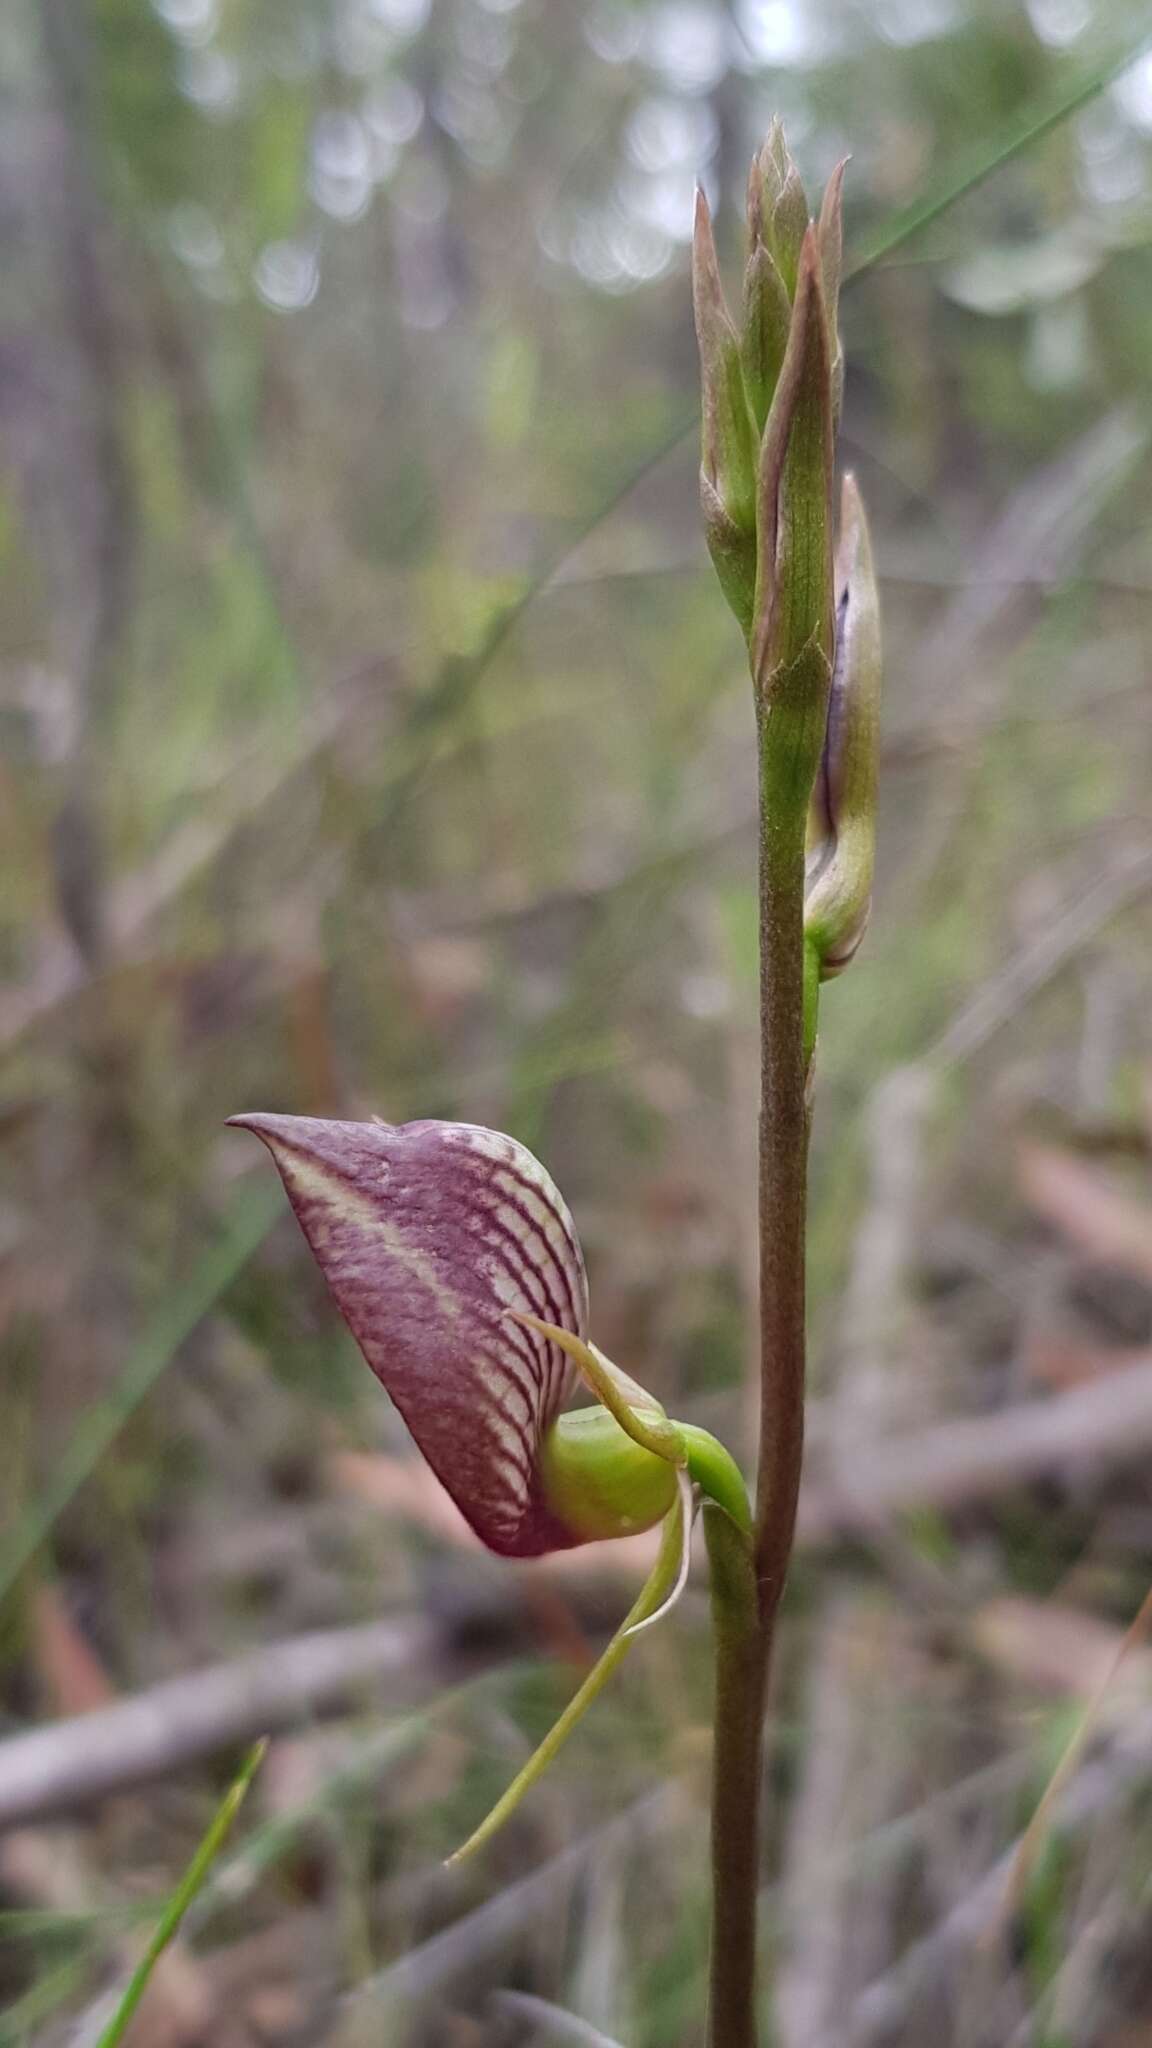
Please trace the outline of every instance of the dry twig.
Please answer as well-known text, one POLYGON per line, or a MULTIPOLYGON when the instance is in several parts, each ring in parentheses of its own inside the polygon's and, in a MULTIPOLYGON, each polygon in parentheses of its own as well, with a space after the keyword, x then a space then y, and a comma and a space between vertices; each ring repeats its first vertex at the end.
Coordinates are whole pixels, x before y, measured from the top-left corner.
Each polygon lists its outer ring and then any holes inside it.
POLYGON ((394 1691, 410 1690, 412 1675, 429 1670, 434 1646, 432 1631, 422 1624, 386 1622, 302 1635, 198 1672, 188 1673, 84 1716, 53 1723, 0 1744, 0 1827, 63 1813, 172 1772, 229 1745, 291 1725, 307 1714, 332 1709, 362 1688, 385 1680, 394 1691))

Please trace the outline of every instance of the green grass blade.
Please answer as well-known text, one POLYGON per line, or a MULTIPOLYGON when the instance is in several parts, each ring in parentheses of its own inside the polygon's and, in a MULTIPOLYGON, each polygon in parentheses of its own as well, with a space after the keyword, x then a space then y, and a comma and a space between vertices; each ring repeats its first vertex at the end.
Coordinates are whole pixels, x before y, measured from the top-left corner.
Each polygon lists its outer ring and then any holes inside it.
POLYGON ((477 694, 480 684, 535 601, 584 544, 630 495, 696 428, 696 410, 678 420, 636 465, 628 469, 590 513, 571 522, 558 542, 526 580, 519 593, 494 612, 478 648, 468 656, 450 656, 441 663, 436 677, 413 706, 398 744, 409 756, 389 789, 378 829, 391 830, 419 790, 435 760, 441 735, 477 694))
POLYGON ((953 173, 932 190, 890 218, 865 243, 845 272, 845 283, 859 277, 938 219, 1007 164, 1087 105, 1134 64, 1152 44, 1152 29, 1145 25, 1136 38, 1083 74, 1074 84, 1055 96, 1049 95, 1004 128, 995 140, 981 144, 953 173))
POLYGON ((29 1506, 0 1550, 0 1602, 9 1594, 16 1579, 135 1410, 157 1382, 179 1348, 263 1240, 284 1204, 278 1188, 246 1194, 233 1210, 217 1242, 206 1251, 183 1285, 173 1292, 128 1355, 115 1386, 80 1421, 55 1468, 51 1482, 29 1506))
POLYGON ((141 1961, 132 1976, 113 2018, 100 2036, 97 2048, 117 2048, 134 2016, 156 1964, 177 1933, 186 1912, 200 1890, 227 1837, 268 1744, 263 1738, 248 1752, 237 1775, 225 1795, 186 1870, 168 1902, 141 1961))

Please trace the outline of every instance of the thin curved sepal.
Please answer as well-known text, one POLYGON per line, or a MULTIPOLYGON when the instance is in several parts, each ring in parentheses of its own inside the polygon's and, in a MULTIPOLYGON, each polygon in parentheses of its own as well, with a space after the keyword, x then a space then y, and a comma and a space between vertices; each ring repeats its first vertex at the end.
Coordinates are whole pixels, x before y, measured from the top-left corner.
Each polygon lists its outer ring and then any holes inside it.
POLYGON ((675 1466, 683 1466, 687 1459, 679 1426, 670 1421, 659 1402, 591 1344, 571 1332, 525 1312, 508 1309, 507 1314, 562 1350, 575 1364, 582 1378, 623 1430, 638 1445, 675 1466))
POLYGON ((471 1836, 445 1861, 449 1867, 457 1865, 487 1845, 533 1788, 622 1662, 636 1634, 664 1617, 676 1603, 686 1584, 689 1564, 692 1515, 692 1489, 686 1473, 680 1472, 677 1503, 665 1518, 659 1555, 650 1576, 607 1648, 527 1763, 471 1836))
MULTIPOLYGON (((687 1470, 681 1466, 676 1472, 676 1478, 681 1536, 681 1552, 678 1572, 675 1582, 659 1606, 653 1612, 633 1621, 627 1620, 622 1626, 621 1633, 626 1640, 630 1640, 665 1619, 677 1605, 687 1585, 691 1561, 691 1535, 695 1509, 695 1496, 692 1480, 687 1470)), ((672 1521, 677 1511, 673 1509, 666 1521, 672 1521)))

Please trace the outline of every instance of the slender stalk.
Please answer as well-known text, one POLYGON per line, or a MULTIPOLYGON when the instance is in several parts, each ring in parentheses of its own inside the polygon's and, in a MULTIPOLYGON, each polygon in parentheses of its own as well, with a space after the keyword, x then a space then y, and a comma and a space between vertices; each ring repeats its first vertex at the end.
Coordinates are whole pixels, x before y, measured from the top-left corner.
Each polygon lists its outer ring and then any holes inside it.
POLYGON ((635 1632, 660 1613, 687 1573, 692 1514, 691 1491, 686 1478, 684 1494, 666 1517, 657 1562, 619 1629, 532 1756, 478 1827, 447 1860, 449 1866, 457 1865, 485 1846, 520 1804, 526 1792, 537 1782, 627 1655, 635 1632))
POLYGON ((723 592, 746 637, 756 706, 760 795, 759 887, 761 1095, 758 1155, 761 1355, 760 1435, 754 1531, 744 1555, 745 1596, 718 1595, 716 1630, 714 1933, 710 2048, 755 2048, 755 1913, 761 1777, 760 1740, 779 1608, 794 1540, 804 1437, 808 1076, 815 1043, 819 983, 848 964, 864 930, 871 896, 879 690, 879 634, 867 528, 855 483, 844 479, 835 551, 834 445, 843 375, 837 311, 842 265, 841 164, 831 176, 815 223, 778 120, 750 169, 742 319, 735 323, 724 298, 707 202, 698 195, 692 283, 703 380, 701 502, 706 537, 723 592), (810 901, 804 901, 809 833, 813 858, 810 901))
POLYGON ((757 2033, 755 2008, 761 1763, 765 1676, 765 1636, 759 1617, 751 1550, 748 1541, 722 1510, 709 1507, 703 1512, 710 1564, 715 1670, 712 1829, 713 1893, 708 2048, 755 2048, 757 2033))
POLYGON ((807 1140, 803 910, 805 821, 797 806, 770 801, 766 733, 771 717, 761 712, 760 737, 763 791, 760 860, 761 1109, 759 1147, 762 1392, 755 1534, 751 1553, 739 1532, 714 1530, 721 1517, 709 1516, 716 1668, 713 1776, 713 1900, 709 2048, 756 2048, 756 1909, 759 1863, 763 1723, 775 1628, 794 1536, 803 1446, 805 1354, 805 1244, 807 1140))
POLYGON ((754 1550, 760 1612, 767 1660, 794 1537, 804 1435, 805 1332, 805 1253, 808 1127, 806 1096, 804 914, 804 814, 794 806, 777 805, 768 799, 768 731, 772 718, 761 714, 760 737, 763 797, 760 852, 760 960, 761 1088, 759 1174, 761 1355, 761 1412, 754 1550))

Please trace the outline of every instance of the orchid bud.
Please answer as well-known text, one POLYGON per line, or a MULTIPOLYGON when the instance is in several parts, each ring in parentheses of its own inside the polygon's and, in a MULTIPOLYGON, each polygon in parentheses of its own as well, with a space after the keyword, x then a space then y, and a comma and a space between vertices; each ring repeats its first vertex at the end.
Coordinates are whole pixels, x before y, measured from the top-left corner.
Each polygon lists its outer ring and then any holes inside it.
MULTIPOLYGON (((741 348, 748 399, 759 432, 764 428, 783 361, 809 214, 804 188, 777 119, 762 150, 753 159, 749 174, 747 210, 748 250, 744 275, 741 348)), ((842 262, 842 191, 845 162, 836 167, 824 193, 816 232, 832 352, 834 410, 838 416, 841 354, 837 332, 837 312, 842 262)))
POLYGON ((826 315, 832 350, 833 421, 838 425, 841 408, 843 387, 843 355, 838 326, 838 311, 843 259, 842 203, 843 183, 847 158, 836 166, 824 192, 817 229, 826 315))
POLYGON ((693 299, 702 377, 702 442, 700 488, 706 538, 723 592, 746 633, 751 617, 755 575, 755 516, 757 425, 749 408, 742 364, 741 345, 728 310, 720 278, 709 210, 703 192, 697 192, 693 249, 693 299))
POLYGON ((693 263, 702 370, 704 426, 701 490, 706 536, 722 588, 747 638, 761 712, 774 718, 773 802, 804 813, 815 774, 824 727, 834 641, 832 562, 832 462, 841 377, 835 322, 841 270, 841 165, 825 193, 818 227, 811 224, 804 188, 777 120, 751 167, 748 189, 748 241, 740 335, 736 336, 723 299, 708 208, 699 198, 693 263), (752 517, 746 511, 745 420, 756 434, 752 517))
POLYGON ((698 201, 694 270, 704 389, 704 460, 701 481, 707 539, 723 590, 745 633, 756 696, 763 822, 762 857, 796 885, 808 817, 807 912, 804 966, 804 1045, 809 1057, 815 1042, 819 983, 845 966, 865 929, 871 885, 879 678, 878 619, 866 531, 855 485, 845 485, 840 548, 834 564, 834 445, 842 398, 843 360, 837 322, 843 261, 842 198, 845 163, 837 165, 823 195, 818 223, 811 223, 802 182, 777 120, 751 166, 747 203, 748 239, 737 374, 707 208, 698 201), (757 436, 752 531, 731 478, 744 482, 743 433, 720 434, 721 397, 732 420, 751 419, 757 436), (727 495, 719 452, 727 457, 727 495))
POLYGON ((757 579, 749 652, 758 711, 764 802, 770 820, 803 819, 808 808, 824 736, 834 647, 832 555, 833 413, 829 343, 816 238, 810 227, 803 242, 788 345, 764 433, 760 463, 757 520, 757 579))
POLYGON ((841 497, 841 526, 836 562, 837 616, 836 647, 824 745, 809 817, 809 843, 804 920, 806 942, 815 951, 821 980, 836 975, 850 962, 862 938, 869 916, 873 873, 877 787, 881 661, 878 600, 867 525, 855 479, 845 477, 841 497))
POLYGON ((799 171, 787 147, 782 121, 775 117, 766 141, 751 163, 748 187, 748 225, 751 246, 762 245, 769 253, 791 299, 795 297, 800 251, 810 219, 807 199, 799 171))
POLYGON ((794 295, 799 242, 793 250, 797 195, 799 202, 801 240, 809 216, 803 189, 789 157, 786 169, 778 153, 787 154, 778 122, 763 149, 753 158, 748 179, 747 212, 748 247, 743 284, 743 324, 741 347, 748 397, 759 433, 763 430, 785 351, 794 295), (777 205, 781 205, 781 219, 777 221, 777 205))

